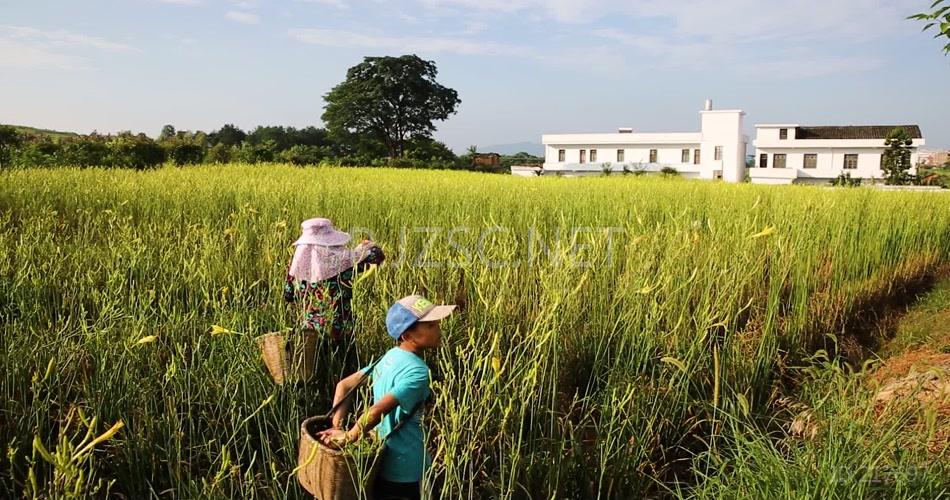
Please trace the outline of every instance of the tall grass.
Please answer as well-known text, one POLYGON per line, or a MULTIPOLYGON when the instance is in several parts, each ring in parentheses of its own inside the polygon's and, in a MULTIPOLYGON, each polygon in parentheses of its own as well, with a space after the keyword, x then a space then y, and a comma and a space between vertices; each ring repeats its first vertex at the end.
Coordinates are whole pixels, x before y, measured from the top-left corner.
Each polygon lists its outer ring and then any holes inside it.
POLYGON ((803 385, 797 401, 778 399, 773 417, 754 422, 738 414, 725 416, 726 436, 724 450, 707 450, 696 455, 697 469, 703 469, 695 488, 673 490, 679 498, 772 498, 795 499, 830 498, 946 498, 950 493, 950 449, 945 440, 934 439, 947 426, 948 414, 938 415, 938 404, 923 410, 914 400, 896 401, 884 406, 874 403, 874 391, 866 385, 867 370, 856 371, 820 350, 801 370, 803 385))
POLYGON ((54 447, 74 410, 99 418, 98 434, 120 419, 125 426, 85 461, 79 493, 111 480, 111 491, 131 497, 293 498, 304 494, 293 477, 299 421, 328 408, 333 375, 322 372, 312 383, 275 387, 262 367, 253 336, 293 325, 297 314, 281 302, 281 287, 300 219, 329 216, 343 229, 366 229, 387 252, 389 261, 359 282, 354 299, 361 359, 365 362, 388 348, 383 316, 391 301, 415 291, 465 307, 445 325, 446 345, 428 359, 436 374, 435 405, 425 418, 436 460, 430 476, 450 498, 630 497, 668 489, 671 482, 703 480, 703 471, 691 466, 690 456, 719 449, 722 434, 736 434, 728 415, 754 414, 768 407, 786 367, 821 347, 858 310, 950 260, 950 199, 940 194, 740 185, 629 177, 602 179, 522 179, 466 173, 229 165, 139 172, 72 169, 0 172, 0 439, 7 450, 0 474, 0 491, 29 492, 32 477, 41 492, 53 488, 57 469, 35 451, 34 439, 54 447), (211 335, 211 324, 241 333, 211 335))

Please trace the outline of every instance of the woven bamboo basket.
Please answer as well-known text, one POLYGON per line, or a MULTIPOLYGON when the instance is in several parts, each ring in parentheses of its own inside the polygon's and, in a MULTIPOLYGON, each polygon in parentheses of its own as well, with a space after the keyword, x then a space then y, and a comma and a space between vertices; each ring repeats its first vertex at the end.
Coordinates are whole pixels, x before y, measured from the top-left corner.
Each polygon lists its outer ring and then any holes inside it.
POLYGON ((313 375, 316 355, 316 332, 312 330, 304 330, 287 335, 283 332, 274 332, 263 335, 257 338, 264 362, 275 383, 281 385, 288 381, 307 380, 313 375))
MULTIPOLYGON (((345 500, 372 499, 371 493, 381 463, 378 452, 375 456, 364 458, 359 465, 352 456, 344 451, 327 447, 318 441, 315 437, 317 433, 330 427, 330 417, 327 415, 308 418, 301 423, 298 457, 297 477, 302 486, 318 500, 345 500)), ((363 439, 376 439, 372 434, 363 439)))

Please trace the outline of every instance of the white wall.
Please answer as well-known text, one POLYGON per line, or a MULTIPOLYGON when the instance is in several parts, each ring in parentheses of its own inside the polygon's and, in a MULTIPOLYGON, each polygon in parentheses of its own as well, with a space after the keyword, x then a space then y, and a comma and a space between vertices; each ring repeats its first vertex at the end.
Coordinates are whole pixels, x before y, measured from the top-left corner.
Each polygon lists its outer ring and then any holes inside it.
POLYGON ((756 125, 756 141, 766 141, 780 143, 792 140, 796 140, 796 133, 795 129, 800 125, 794 124, 776 124, 774 125, 756 125), (787 139, 780 139, 780 129, 787 129, 787 139))
MULTIPOLYGON (((883 173, 880 167, 881 156, 885 148, 757 148, 755 159, 756 170, 760 170, 760 154, 768 153, 768 170, 775 169, 774 153, 786 153, 786 169, 795 171, 798 177, 807 178, 833 179, 843 173, 850 173, 852 177, 859 177, 865 179, 879 179, 883 177, 883 173), (845 154, 858 154, 858 167, 854 169, 844 169, 845 154), (803 168, 805 154, 816 154, 816 168, 803 168)), ((913 166, 916 153, 911 158, 913 166)), ((911 173, 915 172, 915 168, 911 168, 911 173)))
POLYGON ((582 144, 545 144, 545 162, 547 169, 559 163, 575 164, 580 162, 580 150, 586 150, 586 163, 602 163, 609 162, 613 164, 634 163, 649 163, 651 149, 657 149, 657 164, 681 164, 681 153, 684 148, 690 150, 688 164, 692 164, 694 151, 702 148, 700 143, 674 145, 664 144, 631 145, 617 144, 600 145, 582 144), (624 160, 617 162, 617 149, 622 149, 624 153, 624 160), (591 162, 590 151, 593 149, 597 150, 597 158, 595 162, 591 162), (565 149, 565 158, 563 163, 559 161, 559 149, 565 149))
POLYGON ((702 138, 701 159, 703 164, 709 171, 716 170, 721 170, 723 180, 730 182, 741 182, 745 175, 745 138, 743 134, 743 122, 744 112, 737 110, 715 110, 701 112, 702 138), (715 160, 715 146, 722 146, 722 156, 721 160, 715 160))

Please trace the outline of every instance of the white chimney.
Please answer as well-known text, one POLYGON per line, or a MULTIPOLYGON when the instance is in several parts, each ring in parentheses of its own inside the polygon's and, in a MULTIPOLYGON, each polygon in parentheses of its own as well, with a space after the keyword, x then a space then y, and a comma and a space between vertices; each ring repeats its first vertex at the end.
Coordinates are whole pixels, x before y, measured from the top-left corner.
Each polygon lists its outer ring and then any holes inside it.
POLYGON ((706 99, 705 104, 705 108, 704 106, 705 111, 710 111, 714 108, 712 108, 713 104, 711 99, 706 99))

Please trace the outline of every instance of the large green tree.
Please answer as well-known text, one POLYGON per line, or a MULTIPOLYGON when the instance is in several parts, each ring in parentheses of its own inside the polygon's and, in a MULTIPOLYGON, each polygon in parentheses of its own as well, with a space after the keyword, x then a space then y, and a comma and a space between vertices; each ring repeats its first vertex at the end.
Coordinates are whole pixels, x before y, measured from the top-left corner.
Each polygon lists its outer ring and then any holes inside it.
POLYGON ((434 62, 424 60, 415 55, 404 55, 399 57, 366 57, 363 62, 347 70, 346 80, 336 86, 324 96, 326 104, 322 118, 330 133, 338 137, 347 137, 353 134, 370 135, 384 144, 390 158, 401 157, 407 140, 430 137, 435 128, 432 122, 445 120, 455 112, 460 101, 456 91, 440 84, 436 80, 437 70, 434 62))
POLYGON ((881 167, 884 173, 884 179, 886 184, 897 185, 907 184, 910 178, 908 172, 911 167, 911 147, 914 141, 903 127, 896 127, 889 132, 885 139, 885 143, 886 149, 882 156, 882 163, 881 167))
POLYGON ((926 31, 932 29, 936 31, 934 38, 946 38, 949 42, 942 48, 946 54, 950 54, 950 0, 935 0, 931 5, 929 11, 916 14, 908 18, 927 22, 922 30, 926 31))
POLYGON ((160 142, 168 141, 176 136, 176 131, 174 126, 166 123, 163 127, 159 135, 157 140, 160 142))

